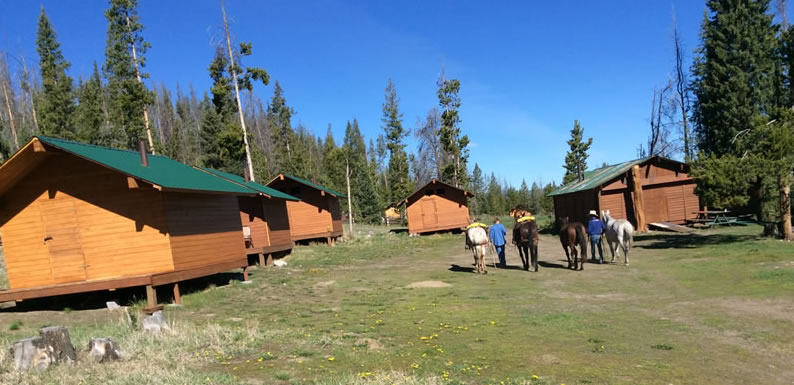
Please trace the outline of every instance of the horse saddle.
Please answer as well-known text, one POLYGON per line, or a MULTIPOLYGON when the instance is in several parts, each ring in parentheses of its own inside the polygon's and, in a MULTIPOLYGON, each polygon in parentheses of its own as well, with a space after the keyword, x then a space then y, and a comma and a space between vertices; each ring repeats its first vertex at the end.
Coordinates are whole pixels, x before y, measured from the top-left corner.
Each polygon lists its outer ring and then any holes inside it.
POLYGON ((517 220, 517 223, 521 223, 529 221, 535 221, 535 217, 533 216, 523 216, 517 220))
POLYGON ((478 222, 476 222, 471 224, 466 227, 466 230, 468 230, 475 227, 480 227, 485 228, 489 227, 486 224, 478 222))

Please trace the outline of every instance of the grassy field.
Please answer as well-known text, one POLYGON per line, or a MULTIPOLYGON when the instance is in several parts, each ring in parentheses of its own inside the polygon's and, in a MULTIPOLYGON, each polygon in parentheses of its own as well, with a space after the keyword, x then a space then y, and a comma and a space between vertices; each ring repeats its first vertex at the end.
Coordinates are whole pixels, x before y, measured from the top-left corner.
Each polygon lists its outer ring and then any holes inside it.
MULTIPOLYGON (((12 341, 33 334, 43 325, 58 324, 70 327, 74 344, 82 350, 90 337, 109 336, 119 341, 127 357, 119 363, 63 365, 42 373, 24 374, 10 372, 8 357, 1 357, 0 382, 11 384, 238 384, 772 384, 794 383, 794 246, 779 241, 756 238, 760 228, 751 225, 702 232, 692 235, 652 233, 636 237, 631 266, 587 264, 581 273, 564 269, 564 256, 557 240, 547 235, 540 242, 541 272, 490 268, 487 276, 471 274, 472 255, 463 249, 462 235, 435 235, 415 238, 386 232, 380 227, 360 227, 355 240, 329 248, 320 244, 297 248, 286 268, 254 269, 250 285, 234 281, 185 294, 182 307, 166 307, 174 332, 152 337, 124 324, 118 315, 105 310, 0 311, 0 357, 12 341)), ((519 266, 515 249, 508 249, 508 263, 519 266)))

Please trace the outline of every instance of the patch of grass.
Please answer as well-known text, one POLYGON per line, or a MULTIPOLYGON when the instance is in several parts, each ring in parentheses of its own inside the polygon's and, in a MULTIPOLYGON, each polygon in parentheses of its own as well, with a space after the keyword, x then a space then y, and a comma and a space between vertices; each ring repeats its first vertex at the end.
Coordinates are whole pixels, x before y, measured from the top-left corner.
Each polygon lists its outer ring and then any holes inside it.
POLYGON ((673 346, 665 344, 655 344, 657 345, 652 345, 651 348, 658 350, 667 350, 665 351, 673 350, 674 348, 673 346))
POLYGON ((279 372, 274 375, 275 380, 276 379, 282 381, 288 381, 290 378, 290 374, 286 372, 279 372))
POLYGON ((776 268, 778 269, 765 269, 760 271, 755 274, 755 279, 765 280, 769 280, 780 281, 790 283, 794 281, 794 269, 776 268))
POLYGON ((23 326, 23 322, 19 320, 14 320, 16 321, 12 321, 9 325, 9 330, 14 331, 18 330, 23 326))

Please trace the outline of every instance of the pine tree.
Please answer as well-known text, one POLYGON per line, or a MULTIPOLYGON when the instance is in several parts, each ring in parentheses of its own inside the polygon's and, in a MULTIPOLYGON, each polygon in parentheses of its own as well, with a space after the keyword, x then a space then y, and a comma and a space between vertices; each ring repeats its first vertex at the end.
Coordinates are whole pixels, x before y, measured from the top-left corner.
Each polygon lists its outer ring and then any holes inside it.
POLYGON ((439 81, 437 94, 442 111, 441 116, 441 125, 439 131, 442 148, 449 158, 442 168, 442 179, 460 188, 468 185, 467 165, 469 140, 467 135, 462 135, 460 125, 461 121, 458 110, 462 104, 459 97, 460 81, 455 79, 446 80, 443 75, 439 81))
POLYGON ((569 151, 565 158, 565 165, 563 166, 566 170, 563 180, 564 185, 574 181, 580 181, 584 179, 584 173, 587 168, 586 161, 588 157, 587 152, 592 144, 592 138, 588 138, 586 142, 583 141, 583 130, 578 121, 574 120, 574 126, 570 132, 571 138, 566 142, 569 146, 569 151))
MULTIPOLYGON (((519 206, 531 211, 533 213, 537 213, 537 207, 533 208, 532 196, 530 191, 527 185, 525 180, 522 179, 522 183, 518 192, 518 206, 519 206)), ((534 183, 532 187, 535 187, 534 183)))
MULTIPOLYGON (((337 146, 334 139, 330 125, 329 125, 324 143, 323 152, 323 157, 325 160, 325 171, 323 184, 336 191, 345 191, 346 187, 345 176, 345 162, 346 156, 343 149, 337 146)), ((342 200, 345 205, 346 201, 342 200)))
POLYGON ((408 131, 403 127, 402 120, 402 115, 399 111, 399 99, 397 95, 396 89, 391 79, 389 79, 385 92, 385 100, 382 107, 383 116, 382 121, 388 150, 390 155, 388 169, 388 181, 389 188, 387 200, 400 199, 406 197, 413 192, 414 186, 409 174, 409 165, 404 140, 408 135, 408 131))
POLYGON ((375 193, 374 182, 371 177, 367 161, 366 149, 363 137, 360 131, 357 120, 353 120, 352 124, 348 122, 345 135, 344 145, 347 163, 350 169, 351 191, 353 204, 352 213, 355 219, 369 223, 378 223, 380 220, 380 209, 377 198, 375 193))
POLYGON ((498 215, 503 214, 505 210, 504 203, 504 199, 501 186, 493 173, 492 172, 490 179, 487 192, 488 206, 488 214, 498 215))
POLYGON ((97 64, 95 61, 92 74, 87 81, 83 82, 78 89, 78 97, 79 103, 75 112, 76 132, 76 136, 79 141, 92 144, 101 144, 102 131, 104 123, 104 112, 103 107, 104 91, 97 64))
POLYGON ((208 168, 220 169, 225 167, 221 153, 221 147, 219 143, 219 136, 223 129, 223 123, 220 116, 217 112, 208 95, 205 93, 199 107, 203 116, 200 135, 201 141, 201 165, 208 168))
POLYGON ((294 173, 296 168, 293 162, 298 162, 297 158, 293 159, 293 153, 297 144, 297 137, 291 125, 291 117, 294 111, 287 104, 281 87, 278 81, 275 82, 273 97, 267 108, 267 119, 272 133, 273 153, 273 158, 279 172, 286 173, 294 173))
POLYGON ((775 96, 775 80, 776 62, 775 56, 777 27, 772 24, 772 15, 768 13, 768 0, 711 0, 707 2, 710 13, 705 14, 701 32, 701 41, 693 67, 693 92, 696 98, 693 114, 698 146, 705 154, 714 154, 718 156, 725 154, 742 155, 742 150, 735 145, 737 135, 753 127, 755 118, 771 109, 775 96))
POLYGON ((541 213, 541 203, 544 194, 537 182, 533 182, 533 183, 529 192, 529 209, 533 214, 537 214, 541 213))
POLYGON ((74 93, 72 87, 72 79, 65 73, 70 65, 63 56, 55 32, 42 6, 38 24, 37 39, 37 49, 40 59, 39 64, 43 91, 38 96, 38 115, 41 132, 45 135, 70 139, 75 139, 75 132, 73 124, 73 115, 75 110, 74 93))
POLYGON ((473 197, 470 204, 473 213, 478 214, 483 213, 488 211, 487 199, 485 193, 486 191, 485 186, 485 182, 482 170, 477 163, 475 163, 471 180, 471 190, 474 194, 474 199, 473 197))
POLYGON ((110 8, 105 11, 105 16, 108 21, 107 40, 105 51, 105 62, 102 69, 108 81, 107 87, 109 96, 109 111, 110 123, 115 126, 113 135, 120 135, 123 131, 125 138, 117 138, 126 141, 126 148, 136 148, 138 140, 147 138, 146 128, 148 124, 144 116, 147 106, 154 102, 152 93, 138 79, 138 74, 143 79, 148 78, 148 74, 139 70, 146 65, 145 54, 151 45, 144 41, 141 35, 143 28, 137 13, 137 0, 110 0, 110 8), (136 54, 134 59, 132 53, 133 48, 136 54))

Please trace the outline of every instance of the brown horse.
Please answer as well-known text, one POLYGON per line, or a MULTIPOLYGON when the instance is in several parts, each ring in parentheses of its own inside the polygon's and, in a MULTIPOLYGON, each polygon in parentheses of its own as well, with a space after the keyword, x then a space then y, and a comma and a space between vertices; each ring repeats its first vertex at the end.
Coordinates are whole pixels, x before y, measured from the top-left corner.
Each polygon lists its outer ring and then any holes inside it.
POLYGON ((536 222, 533 220, 526 221, 519 223, 517 221, 520 216, 516 216, 516 224, 513 230, 513 241, 517 246, 523 264, 524 270, 529 271, 530 263, 536 273, 538 270, 538 254, 539 232, 536 222))
POLYGON ((586 239, 585 235, 586 231, 583 223, 575 222, 568 223, 568 218, 562 218, 562 222, 559 237, 562 246, 565 251, 568 262, 568 268, 572 268, 575 270, 583 270, 587 254, 586 239), (575 249, 578 244, 579 250, 575 249))

